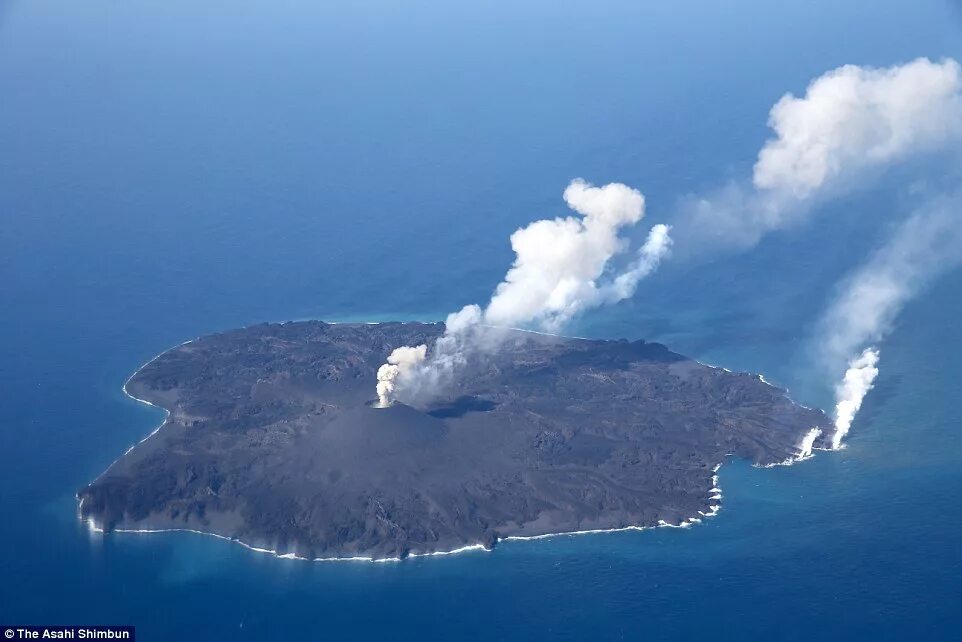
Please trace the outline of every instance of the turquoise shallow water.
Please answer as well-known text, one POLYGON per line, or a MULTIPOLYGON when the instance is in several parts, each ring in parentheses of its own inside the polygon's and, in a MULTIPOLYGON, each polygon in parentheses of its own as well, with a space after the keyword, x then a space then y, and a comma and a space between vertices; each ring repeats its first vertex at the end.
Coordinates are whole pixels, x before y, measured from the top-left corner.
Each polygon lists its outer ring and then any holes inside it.
MULTIPOLYGON (((962 507, 962 443, 959 433, 962 275, 949 274, 908 307, 882 348, 882 373, 844 449, 789 468, 758 470, 734 461, 719 472, 726 499, 720 516, 699 527, 506 543, 493 552, 391 564, 312 564, 260 555, 228 543, 188 534, 94 537, 75 520, 73 493, 160 421, 163 414, 124 397, 120 386, 130 373, 155 353, 199 334, 270 319, 432 319, 488 295, 511 259, 506 236, 520 224, 561 211, 560 192, 572 176, 629 182, 647 193, 650 222, 665 220, 678 197, 745 175, 765 134, 765 112, 784 90, 801 91, 809 78, 843 62, 886 65, 920 55, 962 57, 962 14, 953 3, 827 3, 656 4, 478 4, 469 9, 415 2, 402 10, 377 2, 312 6, 308 3, 11 3, 0 5, 0 435, 0 622, 136 624, 141 639, 690 639, 700 634, 722 639, 959 639, 962 628, 962 507)), ((812 327, 836 283, 905 211, 899 175, 824 207, 812 224, 773 237, 749 254, 667 265, 628 303, 579 319, 571 334, 656 339, 705 362, 764 373, 805 404, 829 405, 831 381, 811 366, 812 327)))

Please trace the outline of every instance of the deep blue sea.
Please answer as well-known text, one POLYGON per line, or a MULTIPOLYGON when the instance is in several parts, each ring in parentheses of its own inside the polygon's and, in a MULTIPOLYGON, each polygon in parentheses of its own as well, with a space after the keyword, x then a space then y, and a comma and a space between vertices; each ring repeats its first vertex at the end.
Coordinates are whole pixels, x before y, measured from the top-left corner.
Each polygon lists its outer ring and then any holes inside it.
MULTIPOLYGON (((962 639, 962 273, 948 274, 907 307, 882 347, 881 376, 856 422, 846 449, 791 467, 760 471, 738 461, 721 468, 724 506, 718 518, 698 527, 505 543, 492 552, 385 564, 282 561, 223 541, 187 534, 92 536, 76 519, 74 493, 163 418, 121 394, 124 378, 156 353, 197 335, 267 320, 437 319, 467 303, 485 301, 511 261, 508 234, 533 219, 564 214, 561 192, 572 177, 629 183, 648 195, 649 224, 669 219, 680 198, 749 176, 771 106, 785 91, 803 92, 809 79, 843 63, 889 65, 921 56, 962 58, 962 4, 939 0, 490 2, 351 0, 196 1, 0 0, 0 624, 136 624, 140 640, 689 640, 962 639)), ((584 316, 570 331, 584 336, 650 338, 703 361, 764 374, 806 404, 829 407, 833 381, 811 365, 812 328, 841 277, 858 264, 901 215, 911 177, 896 172, 820 208, 810 223, 769 237, 752 252, 667 264, 629 302, 584 316)))

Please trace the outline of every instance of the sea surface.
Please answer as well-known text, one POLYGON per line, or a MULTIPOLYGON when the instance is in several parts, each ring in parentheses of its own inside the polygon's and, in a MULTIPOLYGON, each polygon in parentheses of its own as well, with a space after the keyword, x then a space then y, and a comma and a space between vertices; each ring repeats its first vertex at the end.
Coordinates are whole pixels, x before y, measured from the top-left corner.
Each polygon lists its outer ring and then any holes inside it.
MULTIPOLYGON (((882 347, 881 374, 843 449, 791 467, 763 470, 732 461, 719 471, 725 497, 721 514, 701 526, 504 543, 493 551, 392 563, 314 563, 278 559, 211 538, 188 534, 95 536, 77 520, 74 493, 162 420, 162 412, 125 398, 120 385, 137 367, 160 351, 201 334, 263 321, 437 319, 467 303, 484 301, 511 261, 508 234, 533 219, 565 214, 560 195, 568 180, 623 181, 646 192, 649 223, 670 220, 681 198, 749 177, 771 105, 786 91, 803 92, 809 79, 843 63, 889 65, 921 56, 962 58, 962 6, 947 1, 635 2, 411 2, 0 0, 0 624, 136 624, 140 640, 661 640, 962 639, 962 273, 947 274, 908 306, 882 347)), ((632 301, 582 317, 569 331, 582 336, 648 338, 708 363, 765 374, 804 404, 830 408, 833 378, 813 364, 814 326, 841 277, 856 266, 910 207, 910 184, 945 170, 936 164, 896 171, 820 207, 810 222, 770 237, 749 254, 678 258, 645 283, 632 301)))

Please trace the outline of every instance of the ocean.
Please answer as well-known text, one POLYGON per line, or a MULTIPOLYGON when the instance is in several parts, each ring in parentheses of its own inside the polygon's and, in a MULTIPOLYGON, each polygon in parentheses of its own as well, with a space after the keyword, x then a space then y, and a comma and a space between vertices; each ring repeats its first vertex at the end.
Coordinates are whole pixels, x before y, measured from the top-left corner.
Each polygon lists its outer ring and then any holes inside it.
MULTIPOLYGON (((761 470, 736 460, 721 467, 722 511, 700 526, 503 543, 492 551, 380 564, 283 560, 219 540, 185 533, 99 536, 77 520, 74 493, 162 420, 163 413, 125 397, 120 386, 137 367, 162 350, 202 334, 263 321, 437 319, 469 302, 485 302, 511 261, 509 233, 530 221, 566 213, 560 194, 571 178, 629 183, 647 194, 647 224, 670 220, 679 200, 749 176, 772 104, 786 91, 801 93, 810 79, 841 64, 890 65, 922 56, 962 58, 962 6, 949 1, 653 2, 310 2, 2 1, 0 18, 0 624, 133 624, 140 640, 546 640, 693 639, 749 640, 962 639, 962 445, 958 407, 962 407, 962 273, 948 273, 908 305, 881 347, 881 373, 843 449, 790 467, 761 470)), ((751 252, 669 261, 629 302, 588 313, 567 330, 579 336, 645 338, 707 363, 764 374, 803 404, 831 408, 833 379, 813 365, 815 326, 836 286, 905 214, 911 182, 945 169, 935 164, 892 173, 822 206, 810 222, 770 236, 751 252)))

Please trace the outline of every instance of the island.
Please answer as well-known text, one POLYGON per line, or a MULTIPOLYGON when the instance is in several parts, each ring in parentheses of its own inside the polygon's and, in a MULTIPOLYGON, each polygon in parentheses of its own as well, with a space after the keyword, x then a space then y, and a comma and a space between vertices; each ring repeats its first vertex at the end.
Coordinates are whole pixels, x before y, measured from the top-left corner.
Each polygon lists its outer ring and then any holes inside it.
POLYGON ((384 409, 375 405, 375 372, 394 347, 430 343, 444 332, 443 324, 417 323, 340 324, 308 321, 260 325, 204 336, 164 352, 139 369, 124 385, 129 396, 168 410, 165 422, 78 493, 80 517, 99 531, 192 530, 238 541, 252 548, 305 559, 395 559, 481 546, 489 549, 505 539, 599 530, 691 525, 717 512, 720 497, 715 470, 728 457, 744 458, 762 466, 794 461, 816 447, 827 447, 830 419, 821 411, 802 407, 757 375, 734 373, 686 358, 655 342, 575 339, 507 329, 498 350, 478 356, 460 370, 457 379, 425 408, 396 403, 384 409))

